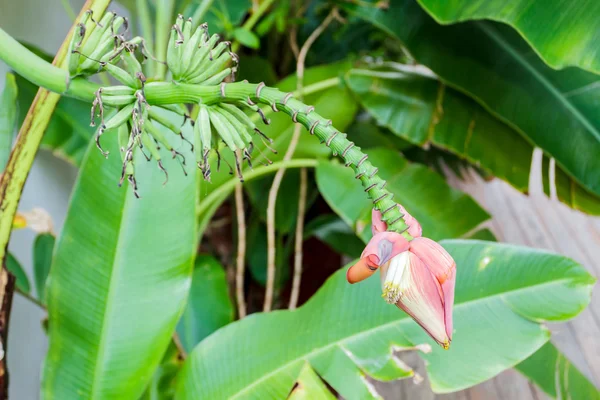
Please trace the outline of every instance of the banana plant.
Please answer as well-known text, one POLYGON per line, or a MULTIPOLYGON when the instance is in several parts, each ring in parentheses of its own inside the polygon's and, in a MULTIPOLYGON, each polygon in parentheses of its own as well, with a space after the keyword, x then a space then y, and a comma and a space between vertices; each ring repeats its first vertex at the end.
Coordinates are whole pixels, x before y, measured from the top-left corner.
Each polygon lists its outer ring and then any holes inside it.
MULTIPOLYGON (((418 351, 426 361, 433 391, 443 394, 476 385, 515 365, 552 396, 571 395, 567 387, 550 387, 540 374, 552 374, 551 368, 535 371, 537 361, 563 357, 548 347, 550 335, 543 321, 564 321, 577 315, 589 302, 595 279, 580 265, 565 257, 519 247, 458 238, 478 229, 490 216, 471 198, 449 187, 442 177, 397 149, 418 151, 431 143, 483 167, 524 190, 524 173, 465 147, 459 150, 446 131, 437 130, 439 106, 475 112, 490 126, 521 135, 512 139, 528 152, 531 146, 524 136, 547 149, 578 188, 570 206, 595 211, 598 191, 593 172, 546 139, 519 114, 513 114, 482 91, 448 72, 435 58, 415 54, 432 68, 414 68, 411 75, 341 62, 331 68, 313 67, 274 86, 237 78, 245 71, 238 44, 225 40, 201 20, 210 8, 230 36, 254 49, 262 42, 252 31, 286 31, 285 18, 260 18, 270 7, 278 17, 291 10, 270 0, 257 4, 242 28, 233 29, 226 4, 220 9, 204 0, 187 18, 180 13, 169 26, 175 2, 135 2, 143 36, 130 37, 128 19, 89 1, 78 17, 65 44, 61 61, 51 64, 0 29, 0 58, 25 80, 55 94, 89 104, 90 125, 95 129, 83 155, 65 226, 56 243, 49 274, 45 265, 35 283, 43 304, 47 304, 49 348, 43 367, 41 398, 113 398, 334 398, 328 387, 348 399, 378 398, 365 377, 386 381, 416 376, 413 370, 398 359, 395 351, 418 351), (226 275, 218 259, 196 255, 209 235, 211 219, 237 185, 268 176, 281 168, 313 168, 319 198, 347 225, 358 260, 331 274, 322 287, 300 309, 260 314, 234 322, 226 275), (380 132, 390 149, 377 149, 369 136, 362 145, 344 130, 354 121, 359 103, 367 111, 357 116, 371 124, 371 118, 399 137, 380 132), (294 123, 306 130, 301 156, 281 155, 294 138, 294 123), (333 111, 330 94, 347 99, 342 108, 333 111), (151 11, 156 15, 156 33, 148 22, 151 11), (400 113, 391 115, 390 105, 398 106, 400 113), (379 271, 381 284, 371 277, 379 271)), ((22 186, 40 141, 29 140, 36 116, 28 113, 0 185, 0 207, 0 226, 11 226, 22 186)), ((381 47, 403 61, 415 40, 409 28, 395 29, 389 17, 420 6, 407 0, 392 4, 389 13, 370 3, 341 5, 355 23, 376 34, 377 30, 361 21, 368 20, 400 40, 402 49, 381 47)), ((595 146, 592 129, 573 111, 572 117, 582 124, 578 134, 595 146)), ((290 247, 289 228, 279 236, 278 253, 290 247)), ((249 283, 242 278, 236 285, 238 303, 249 283)), ((331 22, 341 11, 335 6, 325 20, 331 22)), ((583 391, 597 397, 598 391, 589 383, 583 391)), ((243 221, 244 206, 237 204, 236 216, 243 221)), ((264 215, 251 215, 258 227, 264 215)), ((433 23, 422 14, 423 27, 433 23)), ((596 65, 578 60, 592 71, 596 65)), ((219 239, 211 250, 218 254, 219 239)), ((1 238, 7 244, 10 229, 1 238)))

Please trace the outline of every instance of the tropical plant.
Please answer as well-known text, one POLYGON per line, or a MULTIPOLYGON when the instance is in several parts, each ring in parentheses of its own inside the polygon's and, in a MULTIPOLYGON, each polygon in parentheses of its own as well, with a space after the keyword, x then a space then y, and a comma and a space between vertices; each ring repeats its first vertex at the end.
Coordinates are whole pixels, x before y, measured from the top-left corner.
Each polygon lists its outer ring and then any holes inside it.
MULTIPOLYGON (((10 301, 14 290, 46 309, 49 344, 40 390, 43 399, 117 399, 336 398, 378 398, 367 378, 388 381, 416 376, 397 353, 416 350, 426 361, 431 390, 441 394, 471 387, 513 367, 554 398, 600 399, 600 391, 553 346, 544 323, 570 320, 588 305, 595 279, 576 261, 546 252, 499 243, 480 226, 490 217, 472 198, 448 185, 441 168, 473 168, 486 177, 498 177, 526 194, 534 148, 541 148, 548 167, 544 186, 570 207, 594 215, 600 214, 600 122, 595 116, 595 85, 600 66, 594 45, 598 25, 592 17, 595 5, 579 0, 569 10, 571 23, 557 17, 559 4, 452 1, 445 4, 429 0, 357 1, 140 0, 121 2, 129 9, 130 19, 106 11, 110 0, 87 0, 54 59, 0 31, 0 58, 15 71, 7 75, 0 113, 0 156, 5 170, 0 181, 0 247, 3 259, 0 323, 1 344, 5 347, 10 301), (18 261, 5 250, 11 230, 32 224, 17 208, 24 183, 40 146, 80 168, 65 224, 56 241, 51 230, 43 230, 34 243, 34 290, 18 261), (543 24, 551 24, 568 42, 557 40, 543 24), (22 126, 11 151, 13 128, 22 126), (382 284, 369 279, 379 268, 382 284), (340 267, 345 259, 356 259, 350 268, 340 267)), ((6 398, 6 373, 0 375, 0 398, 6 398)))

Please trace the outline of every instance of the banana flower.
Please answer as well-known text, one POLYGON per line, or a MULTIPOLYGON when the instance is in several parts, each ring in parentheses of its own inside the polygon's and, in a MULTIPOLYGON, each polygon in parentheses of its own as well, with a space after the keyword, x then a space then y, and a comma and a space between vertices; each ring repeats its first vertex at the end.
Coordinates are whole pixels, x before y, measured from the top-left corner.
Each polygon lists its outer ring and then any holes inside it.
POLYGON ((374 274, 380 268, 383 296, 389 304, 394 304, 408 314, 437 342, 445 349, 448 349, 452 338, 452 312, 456 274, 456 266, 454 260, 443 247, 434 241, 422 236, 421 225, 402 206, 398 206, 404 215, 403 219, 409 227, 408 232, 414 238, 409 241, 400 233, 386 231, 387 225, 382 219, 381 213, 374 209, 372 213, 372 227, 373 235, 362 254, 360 260, 347 270, 347 281, 352 284, 363 280, 374 274))

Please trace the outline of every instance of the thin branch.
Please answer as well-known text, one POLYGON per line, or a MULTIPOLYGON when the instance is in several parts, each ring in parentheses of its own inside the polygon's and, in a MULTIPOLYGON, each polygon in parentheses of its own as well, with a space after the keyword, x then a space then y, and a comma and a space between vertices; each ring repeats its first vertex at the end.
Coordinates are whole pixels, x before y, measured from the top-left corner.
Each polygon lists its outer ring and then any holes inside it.
POLYGON ((177 332, 174 332, 172 336, 173 343, 174 343, 178 351, 180 359, 185 360, 187 357, 187 353, 181 342, 180 338, 177 332))
POLYGON ((235 187, 235 201, 237 220, 238 244, 237 248, 236 269, 236 296, 238 312, 238 318, 241 319, 246 316, 246 305, 244 297, 244 284, 245 264, 246 242, 246 230, 244 204, 242 184, 238 183, 235 187))
MULTIPOLYGON (((156 38, 155 47, 155 55, 158 60, 162 61, 166 61, 167 50, 169 43, 169 38, 171 30, 171 26, 173 23, 174 0, 162 0, 157 2, 155 21, 156 38)), ((164 80, 167 73, 167 65, 162 63, 157 63, 156 70, 156 76, 157 80, 164 80)))
MULTIPOLYGON (((149 0, 136 0, 136 9, 140 24, 142 35, 144 37, 145 45, 149 50, 151 54, 155 54, 154 38, 153 33, 154 33, 149 5, 149 0)), ((154 73, 156 61, 149 59, 147 61, 147 76, 154 76, 154 73)))
POLYGON ((74 22, 76 20, 77 16, 74 11, 70 4, 69 0, 61 0, 62 5, 64 9, 71 21, 72 22, 74 22))
MULTIPOLYGON (((265 299, 262 311, 267 312, 271 310, 272 306, 274 291, 276 250, 275 249, 275 209, 278 192, 285 173, 285 168, 281 168, 276 173, 271 187, 269 193, 267 211, 267 277, 265 299)), ((336 9, 334 8, 320 25, 310 35, 300 50, 297 62, 297 92, 302 92, 306 56, 311 46, 336 16, 336 9)), ((291 141, 285 154, 283 161, 288 161, 293 157, 299 138, 302 126, 296 124, 291 141)))
POLYGON ((298 204, 298 212, 296 225, 295 240, 294 274, 293 276, 292 287, 289 304, 289 309, 295 309, 297 306, 299 296, 301 279, 302 272, 304 232, 304 222, 307 194, 307 168, 300 168, 300 188, 298 204))
POLYGON ((213 0, 202 0, 198 5, 192 17, 194 28, 204 22, 203 20, 206 14, 206 13, 211 6, 213 2, 213 0))
POLYGON ((46 311, 47 310, 46 306, 37 299, 28 293, 24 292, 17 288, 15 288, 15 292, 30 302, 38 307, 42 310, 46 311))
MULTIPOLYGON (((246 21, 241 28, 251 31, 256 24, 262 16, 274 2, 276 0, 264 0, 257 9, 252 8, 254 9, 251 15, 246 21)), ((239 50, 240 44, 238 41, 235 41, 232 46, 232 50, 234 53, 239 50)))

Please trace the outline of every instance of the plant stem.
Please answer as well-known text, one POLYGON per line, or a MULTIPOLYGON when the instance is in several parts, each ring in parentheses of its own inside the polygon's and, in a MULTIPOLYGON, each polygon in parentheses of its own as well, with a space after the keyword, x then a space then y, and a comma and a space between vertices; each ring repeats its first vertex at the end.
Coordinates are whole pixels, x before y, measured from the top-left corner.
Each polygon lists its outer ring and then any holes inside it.
POLYGON ((212 4, 214 0, 202 0, 196 9, 192 17, 193 23, 193 31, 201 22, 202 24, 202 20, 206 14, 206 13, 212 4))
POLYGON ((298 213, 296 222, 294 260, 294 272, 292 282, 292 286, 288 308, 292 310, 296 308, 298 302, 302 272, 304 232, 304 223, 306 203, 307 193, 307 168, 300 168, 300 185, 298 205, 298 213))
POLYGON ((73 9, 70 4, 69 0, 61 0, 62 5, 64 9, 71 21, 72 22, 74 22, 75 21, 77 17, 73 9))
POLYGON ((276 0, 264 0, 259 6, 255 13, 254 11, 252 14, 244 24, 243 27, 248 30, 252 30, 258 21, 262 16, 274 2, 276 0))
MULTIPOLYGON (((161 61, 166 61, 167 49, 169 42, 169 37, 171 30, 170 28, 173 23, 174 0, 161 0, 156 2, 156 22, 155 26, 156 34, 156 46, 155 50, 157 59, 161 61)), ((161 63, 157 63, 155 80, 164 80, 167 70, 167 66, 161 63)))
MULTIPOLYGON (((154 40, 151 17, 148 2, 150 0, 136 0, 136 9, 140 22, 142 36, 144 36, 145 46, 150 50, 151 54, 155 54, 154 40)), ((153 59, 148 59, 146 65, 147 70, 146 72, 147 76, 151 77, 154 76, 154 71, 157 63, 153 59)))
POLYGON ((17 288, 15 288, 15 292, 30 302, 38 307, 42 310, 46 311, 47 309, 45 305, 40 301, 28 293, 26 293, 17 288))
MULTIPOLYGON (((0 57, 9 67, 13 69, 27 80, 47 89, 57 93, 62 93, 66 91, 67 87, 68 76, 67 72, 47 62, 27 49, 6 32, 0 28, 0 57)), ((70 32, 68 36, 70 39, 70 32)), ((66 41, 67 45, 70 43, 66 41)))
MULTIPOLYGON (((274 2, 276 0, 264 0, 260 5, 255 11, 253 7, 253 12, 246 22, 243 24, 242 28, 249 30, 250 32, 262 16, 274 2)), ((232 50, 234 53, 238 51, 240 46, 240 42, 235 41, 232 46, 232 50)))
POLYGON ((246 231, 245 216, 242 183, 237 183, 235 187, 235 201, 237 221, 237 227, 238 241, 236 263, 236 276, 235 280, 236 288, 236 299, 238 311, 238 318, 241 319, 246 316, 246 305, 244 297, 244 285, 245 265, 246 243, 246 231))

